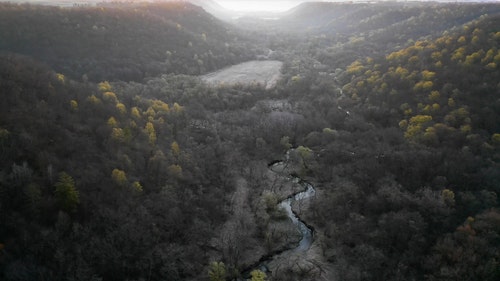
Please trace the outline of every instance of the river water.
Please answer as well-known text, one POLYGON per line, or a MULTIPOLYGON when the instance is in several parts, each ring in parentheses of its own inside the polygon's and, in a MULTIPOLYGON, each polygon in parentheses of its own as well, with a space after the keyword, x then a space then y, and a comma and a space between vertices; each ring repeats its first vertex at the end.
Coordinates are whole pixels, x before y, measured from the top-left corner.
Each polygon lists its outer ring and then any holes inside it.
MULTIPOLYGON (((314 196, 316 191, 313 186, 297 177, 287 176, 291 182, 300 184, 304 189, 302 191, 293 194, 278 203, 278 207, 284 209, 288 217, 296 227, 302 236, 297 246, 286 250, 275 253, 259 261, 259 263, 249 269, 244 271, 243 276, 248 276, 251 271, 257 269, 265 272, 269 272, 268 265, 277 255, 285 255, 289 253, 306 252, 311 246, 313 242, 313 230, 293 212, 292 207, 293 202, 298 202, 314 196)), ((280 161, 274 163, 269 166, 270 170, 278 174, 283 175, 287 169, 287 163, 284 161, 280 161)), ((289 161, 289 152, 286 156, 286 161, 289 161)))
POLYGON ((314 196, 315 192, 314 188, 308 183, 303 183, 301 184, 307 188, 305 190, 290 197, 280 202, 278 206, 282 208, 286 211, 287 215, 300 232, 302 236, 298 246, 295 248, 289 250, 293 251, 305 251, 309 249, 313 241, 313 232, 292 210, 291 206, 293 201, 298 201, 309 198, 314 196))

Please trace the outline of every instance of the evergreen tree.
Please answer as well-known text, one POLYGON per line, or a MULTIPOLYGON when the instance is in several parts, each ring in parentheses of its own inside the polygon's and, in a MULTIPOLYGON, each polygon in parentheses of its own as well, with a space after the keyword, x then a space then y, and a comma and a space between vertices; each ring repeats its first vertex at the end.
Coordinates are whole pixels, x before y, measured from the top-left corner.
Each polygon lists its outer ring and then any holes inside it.
POLYGON ((79 193, 76 189, 74 180, 71 176, 64 172, 60 172, 59 179, 55 186, 55 190, 54 192, 60 208, 67 212, 71 212, 75 211, 79 203, 79 193))

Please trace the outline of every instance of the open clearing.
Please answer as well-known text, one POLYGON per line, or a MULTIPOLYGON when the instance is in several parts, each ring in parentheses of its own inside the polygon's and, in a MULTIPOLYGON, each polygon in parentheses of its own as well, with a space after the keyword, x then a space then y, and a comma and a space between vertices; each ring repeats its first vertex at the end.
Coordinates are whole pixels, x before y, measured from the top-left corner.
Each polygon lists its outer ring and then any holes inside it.
POLYGON ((263 85, 266 89, 270 89, 274 87, 281 76, 281 68, 283 63, 279 61, 259 61, 250 61, 235 65, 201 76, 201 79, 209 84, 217 86, 220 85, 230 85, 241 84, 245 85, 258 84, 263 85))

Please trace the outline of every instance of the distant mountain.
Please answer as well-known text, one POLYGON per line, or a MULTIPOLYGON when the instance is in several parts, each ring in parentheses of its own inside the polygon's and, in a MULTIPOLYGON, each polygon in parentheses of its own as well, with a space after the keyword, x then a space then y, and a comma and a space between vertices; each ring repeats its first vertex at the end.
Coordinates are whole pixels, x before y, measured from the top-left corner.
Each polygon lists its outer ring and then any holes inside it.
POLYGON ((110 80, 140 80, 144 77, 165 73, 198 74, 208 72, 232 64, 247 60, 253 57, 248 48, 253 45, 237 35, 233 28, 211 15, 201 8, 188 2, 130 3, 110 3, 93 6, 65 8, 31 5, 0 4, 0 51, 12 52, 30 56, 47 63, 57 71, 78 79, 84 76, 93 81, 110 80))
MULTIPOLYGON (((433 32, 439 33, 456 25, 460 25, 487 13, 492 14, 500 12, 500 5, 493 3, 480 3, 464 5, 459 3, 415 2, 406 3, 402 2, 376 3, 344 3, 322 2, 315 2, 311 3, 303 3, 286 13, 279 21, 282 26, 291 30, 297 30, 305 32, 312 32, 336 35, 343 34, 363 33, 367 34, 380 31, 387 28, 392 29, 403 25, 419 31, 423 36, 433 32)), ((399 35, 397 32, 392 35, 399 35)))
POLYGON ((101 0, 27 0, 22 2, 45 5, 65 7, 78 6, 92 5, 97 5, 101 6, 111 4, 117 4, 113 2, 134 3, 143 3, 176 2, 187 2, 203 8, 204 10, 220 19, 228 20, 232 18, 230 12, 216 2, 212 0, 163 0, 157 1, 149 0, 133 0, 123 1, 101 0))
POLYGON ((216 2, 212 0, 185 0, 193 4, 201 7, 206 11, 216 17, 223 20, 229 20, 233 17, 232 16, 231 12, 227 10, 216 2))
MULTIPOLYGON (((355 59, 370 56, 384 55, 398 49, 409 45, 420 38, 440 36, 444 32, 461 26, 486 14, 491 15, 500 13, 500 5, 495 3, 467 3, 409 2, 350 3, 316 2, 318 3, 304 3, 289 11, 278 20, 268 22, 266 28, 275 30, 276 33, 295 34, 300 38, 305 36, 310 38, 310 42, 314 41, 324 48, 318 56, 319 61, 330 66, 343 67, 355 59)), ((250 23, 245 25, 251 27, 250 23)))

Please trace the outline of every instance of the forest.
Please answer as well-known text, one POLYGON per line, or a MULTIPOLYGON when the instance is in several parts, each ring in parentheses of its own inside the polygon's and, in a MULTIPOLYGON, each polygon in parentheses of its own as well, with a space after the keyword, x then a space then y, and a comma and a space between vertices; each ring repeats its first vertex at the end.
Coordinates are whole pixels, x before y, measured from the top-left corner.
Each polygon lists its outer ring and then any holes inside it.
POLYGON ((274 20, 246 17, 224 22, 198 6, 184 1, 147 3, 115 2, 88 6, 62 7, 0 2, 0 280, 111 280, 253 280, 341 280, 345 281, 398 280, 500 280, 500 46, 500 3, 383 2, 379 3, 303 3, 274 20), (272 89, 256 83, 208 85, 199 77, 253 59, 283 62, 280 78, 272 89), (312 233, 311 245, 299 251, 302 236, 281 203, 301 193, 305 186, 315 187, 311 197, 291 202, 291 210, 312 233))

